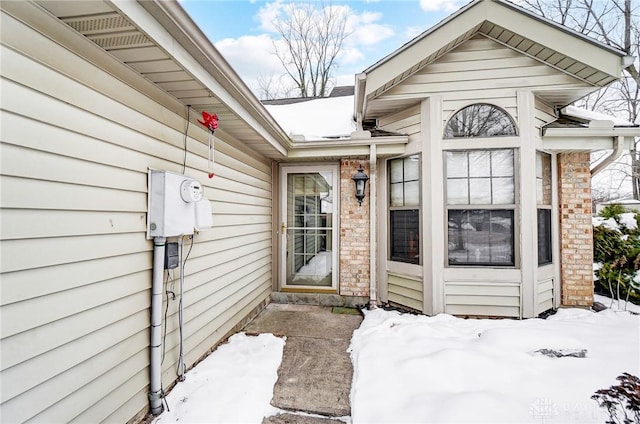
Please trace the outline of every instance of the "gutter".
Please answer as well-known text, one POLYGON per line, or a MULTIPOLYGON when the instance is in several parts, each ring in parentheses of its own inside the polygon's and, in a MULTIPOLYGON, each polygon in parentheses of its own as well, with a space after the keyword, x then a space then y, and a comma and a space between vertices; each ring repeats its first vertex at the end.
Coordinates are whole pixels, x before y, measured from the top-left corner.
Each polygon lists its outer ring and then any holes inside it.
POLYGON ((623 136, 617 136, 615 143, 615 147, 613 153, 608 156, 595 166, 591 171, 591 176, 594 176, 616 160, 621 157, 624 151, 625 144, 623 136))
POLYGON ((317 141, 294 141, 286 160, 318 160, 318 158, 334 158, 358 156, 369 156, 371 151, 371 146, 377 146, 377 157, 385 157, 404 154, 408 141, 408 136, 387 136, 385 137, 373 137, 317 141))

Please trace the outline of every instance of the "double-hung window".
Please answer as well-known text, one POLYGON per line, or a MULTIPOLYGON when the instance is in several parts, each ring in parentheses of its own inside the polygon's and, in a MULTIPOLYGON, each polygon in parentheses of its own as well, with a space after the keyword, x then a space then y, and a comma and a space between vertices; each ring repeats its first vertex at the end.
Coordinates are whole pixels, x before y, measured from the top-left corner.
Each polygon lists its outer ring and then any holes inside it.
POLYGON ((551 168, 551 155, 541 152, 536 152, 536 183, 537 191, 536 195, 537 201, 537 223, 538 245, 538 265, 548 264, 552 262, 552 246, 551 213, 551 206, 552 188, 551 181, 552 177, 551 168))
POLYGON ((514 225, 516 205, 515 200, 515 155, 513 149, 445 151, 448 234, 448 265, 466 265, 511 266, 515 265, 515 248, 514 225))
POLYGON ((420 264, 420 155, 413 155, 408 157, 390 160, 388 164, 389 196, 390 244, 389 260, 416 264, 420 264))

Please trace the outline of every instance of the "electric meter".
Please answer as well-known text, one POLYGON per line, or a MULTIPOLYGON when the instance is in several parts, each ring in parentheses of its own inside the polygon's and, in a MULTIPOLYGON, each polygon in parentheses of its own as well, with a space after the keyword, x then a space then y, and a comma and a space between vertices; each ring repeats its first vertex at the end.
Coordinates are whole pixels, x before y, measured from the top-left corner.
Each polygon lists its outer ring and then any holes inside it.
POLYGON ((186 180, 181 183, 180 189, 181 197, 184 202, 189 203, 197 202, 201 200, 203 196, 203 192, 201 184, 195 180, 186 180))

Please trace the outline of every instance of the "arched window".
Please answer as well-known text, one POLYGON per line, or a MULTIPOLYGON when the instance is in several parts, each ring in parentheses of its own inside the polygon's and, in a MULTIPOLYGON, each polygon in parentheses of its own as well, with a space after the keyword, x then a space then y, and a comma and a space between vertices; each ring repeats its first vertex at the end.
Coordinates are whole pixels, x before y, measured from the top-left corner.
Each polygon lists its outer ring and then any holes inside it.
POLYGON ((509 114, 499 107, 490 104, 482 103, 478 103, 466 107, 458 111, 448 122, 445 128, 444 134, 444 138, 464 138, 481 137, 512 136, 516 136, 516 127, 509 114))

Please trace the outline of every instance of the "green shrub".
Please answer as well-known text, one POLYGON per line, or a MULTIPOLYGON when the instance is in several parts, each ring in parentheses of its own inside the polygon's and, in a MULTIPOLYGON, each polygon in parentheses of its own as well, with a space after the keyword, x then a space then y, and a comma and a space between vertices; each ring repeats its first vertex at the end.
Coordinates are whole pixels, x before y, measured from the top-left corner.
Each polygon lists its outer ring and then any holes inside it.
MULTIPOLYGON (((640 267, 640 231, 636 229, 630 229, 623 225, 617 225, 617 229, 612 229, 600 224, 600 226, 594 226, 593 235, 594 262, 601 264, 601 268, 595 271, 596 280, 595 285, 596 292, 609 296, 615 299, 628 300, 636 304, 640 304, 640 285, 633 280, 640 267)), ((627 212, 621 205, 609 205, 600 213, 601 217, 608 219, 612 218, 619 224, 621 220, 620 215, 627 212)), ((639 214, 635 214, 636 224, 640 218, 639 214)))
POLYGON ((619 204, 612 204, 604 207, 602 211, 598 215, 604 218, 614 218, 617 222, 620 214, 624 213, 629 212, 625 207, 619 204))

